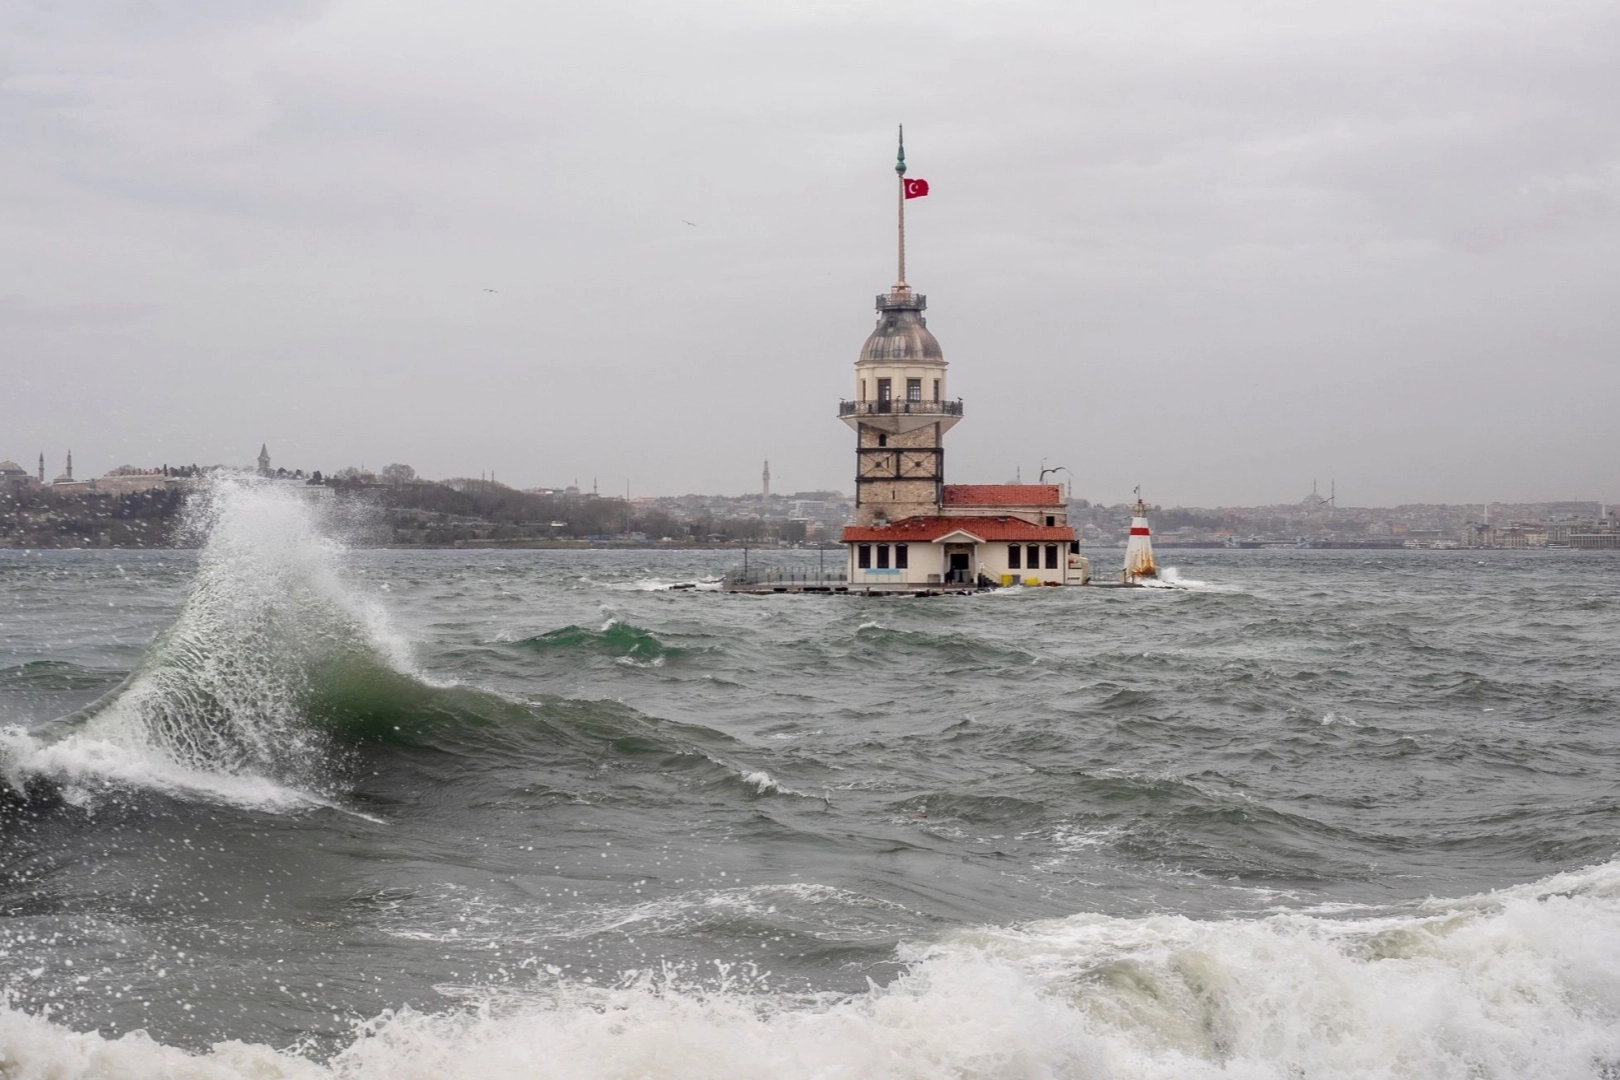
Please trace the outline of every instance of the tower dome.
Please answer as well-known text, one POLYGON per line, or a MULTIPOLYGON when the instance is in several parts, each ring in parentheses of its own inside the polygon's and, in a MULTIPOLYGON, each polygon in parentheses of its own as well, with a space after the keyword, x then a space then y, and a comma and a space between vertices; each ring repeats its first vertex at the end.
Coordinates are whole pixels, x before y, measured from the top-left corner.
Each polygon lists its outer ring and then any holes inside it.
POLYGON ((876 326, 863 345, 858 363, 907 363, 911 362, 944 363, 943 353, 937 340, 927 327, 922 311, 926 309, 926 297, 897 289, 892 293, 877 296, 878 321, 876 326))

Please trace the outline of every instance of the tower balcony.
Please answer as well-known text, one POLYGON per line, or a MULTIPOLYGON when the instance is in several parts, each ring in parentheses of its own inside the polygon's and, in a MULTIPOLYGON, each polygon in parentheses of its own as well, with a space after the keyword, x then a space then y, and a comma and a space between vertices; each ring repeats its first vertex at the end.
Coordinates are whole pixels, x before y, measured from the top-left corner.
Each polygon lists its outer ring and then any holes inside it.
POLYGON ((903 291, 896 291, 876 295, 875 307, 878 312, 894 310, 911 310, 922 311, 927 309, 927 295, 911 293, 908 289, 903 291))
POLYGON ((891 400, 863 400, 857 401, 841 400, 839 406, 839 418, 896 415, 950 416, 960 418, 963 414, 963 404, 961 400, 891 400))
POLYGON ((900 434, 938 424, 941 434, 956 424, 964 414, 962 400, 841 400, 839 406, 839 417, 854 430, 863 427, 873 428, 893 434, 900 434))

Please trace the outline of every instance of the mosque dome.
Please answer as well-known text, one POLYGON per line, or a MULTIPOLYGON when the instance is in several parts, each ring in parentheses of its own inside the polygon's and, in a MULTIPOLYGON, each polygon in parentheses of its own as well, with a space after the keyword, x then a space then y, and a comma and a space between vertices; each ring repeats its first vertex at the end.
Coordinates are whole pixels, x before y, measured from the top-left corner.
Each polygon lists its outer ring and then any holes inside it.
POLYGON ((944 363, 943 353, 937 340, 927 328, 922 312, 926 307, 926 297, 911 294, 893 293, 878 297, 879 318, 876 327, 863 345, 858 363, 902 363, 922 361, 944 363))
POLYGON ((15 475, 28 475, 26 470, 13 461, 9 460, 0 461, 0 476, 15 475))

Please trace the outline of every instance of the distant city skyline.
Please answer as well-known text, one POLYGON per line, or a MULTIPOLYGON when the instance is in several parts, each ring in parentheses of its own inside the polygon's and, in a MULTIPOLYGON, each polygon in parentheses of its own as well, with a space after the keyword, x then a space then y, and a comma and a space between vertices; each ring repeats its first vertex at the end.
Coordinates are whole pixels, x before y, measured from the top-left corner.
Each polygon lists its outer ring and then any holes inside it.
POLYGON ((201 457, 250 463, 262 440, 283 460, 316 465, 409 463, 431 476, 497 474, 520 487, 597 474, 605 491, 757 490, 758 462, 769 456, 775 488, 851 488, 855 461, 836 412, 873 319, 871 299, 893 281, 893 124, 905 121, 910 165, 932 185, 908 221, 909 267, 966 408, 944 460, 951 482, 998 482, 1060 463, 1086 498, 1123 498, 1137 485, 1165 504, 1250 506, 1293 497, 1316 475, 1360 505, 1620 496, 1620 474, 1599 440, 1620 398, 1620 325, 1609 314, 1620 262, 1620 67, 1597 43, 1620 37, 1620 8, 1566 0, 1279 5, 1248 0, 1113 5, 900 0, 887 5, 652 4, 537 6, 275 0, 251 6, 180 0, 147 7, 16 4, 0 10, 0 215, 0 456, 76 453, 82 470, 201 457))
MULTIPOLYGON (((613 498, 623 497, 626 487, 622 478, 616 484, 600 475, 546 479, 524 483, 500 467, 440 474, 411 462, 394 458, 323 464, 290 459, 277 453, 269 441, 260 439, 256 446, 268 450, 273 463, 308 473, 321 468, 328 476, 351 466, 377 473, 391 463, 411 465, 422 479, 433 480, 490 478, 520 490, 543 488, 563 489, 572 485, 613 498)), ((1484 506, 1590 502, 1606 505, 1620 504, 1620 498, 1609 499, 1590 493, 1552 493, 1520 498, 1421 498, 1390 502, 1351 501, 1334 478, 1329 478, 1339 507, 1372 509, 1412 505, 1484 506)), ((78 478, 87 480, 124 466, 159 466, 220 465, 247 469, 256 467, 259 448, 244 461, 195 454, 163 462, 119 459, 103 465, 75 448, 78 478)), ((1296 497, 1282 492, 1278 497, 1243 503, 1159 498, 1144 485, 1143 495, 1152 506, 1205 509, 1292 506, 1307 502, 1314 493, 1325 502, 1328 486, 1313 480, 1296 497)), ((632 480, 629 489, 633 498, 674 498, 682 496, 744 497, 761 494, 761 474, 754 472, 752 490, 740 484, 736 488, 707 491, 691 487, 657 491, 637 490, 632 480)), ((769 493, 786 497, 809 492, 834 492, 850 495, 850 483, 821 486, 772 482, 769 493)), ((1104 493, 1073 487, 1070 498, 1108 506, 1129 504, 1135 497, 1131 492, 1104 493)), ((0 443, 0 460, 16 460, 32 475, 39 453, 20 457, 0 443)), ((1022 480, 1028 484, 1037 481, 1031 471, 1015 465, 1011 473, 990 482, 1022 480)), ((59 464, 54 464, 50 450, 44 452, 47 482, 66 468, 66 449, 59 464)))

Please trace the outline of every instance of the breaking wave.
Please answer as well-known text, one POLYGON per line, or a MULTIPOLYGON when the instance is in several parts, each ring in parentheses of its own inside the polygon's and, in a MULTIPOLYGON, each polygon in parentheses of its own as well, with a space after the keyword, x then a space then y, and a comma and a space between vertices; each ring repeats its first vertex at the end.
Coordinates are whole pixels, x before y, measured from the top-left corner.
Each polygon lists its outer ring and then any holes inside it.
POLYGON ((1186 591, 1211 592, 1230 592, 1237 591, 1235 586, 1223 584, 1217 584, 1197 579, 1184 577, 1175 566, 1160 567, 1158 577, 1140 579, 1139 584, 1148 588, 1175 589, 1186 591))
POLYGON ((1610 863, 1481 896, 1347 918, 1292 912, 1245 920, 1200 921, 1176 915, 1123 918, 1087 915, 1001 928, 970 929, 901 950, 902 975, 854 995, 772 993, 767 975, 746 967, 718 969, 718 978, 702 979, 672 969, 626 972, 615 986, 590 986, 545 975, 527 992, 486 997, 468 1008, 444 1012, 390 1011, 356 1027, 348 1043, 326 1061, 233 1040, 197 1056, 134 1032, 117 1039, 70 1031, 27 1013, 0 1009, 0 1073, 15 1076, 253 1078, 564 1077, 577 1080, 655 1076, 709 1080, 829 1077, 908 1078, 1118 1077, 1122 1080, 1425 1078, 1604 1080, 1620 1070, 1620 866, 1610 863))
POLYGON ((275 809, 330 802, 332 733, 322 722, 327 702, 342 703, 357 687, 415 681, 406 643, 392 632, 383 609, 343 583, 337 571, 345 548, 331 536, 314 504, 300 494, 257 483, 226 480, 205 491, 188 510, 187 528, 205 537, 196 575, 180 613, 122 685, 81 712, 33 733, 15 727, 0 732, 0 772, 15 792, 28 792, 46 783, 71 802, 90 800, 107 787, 137 787, 275 809))

